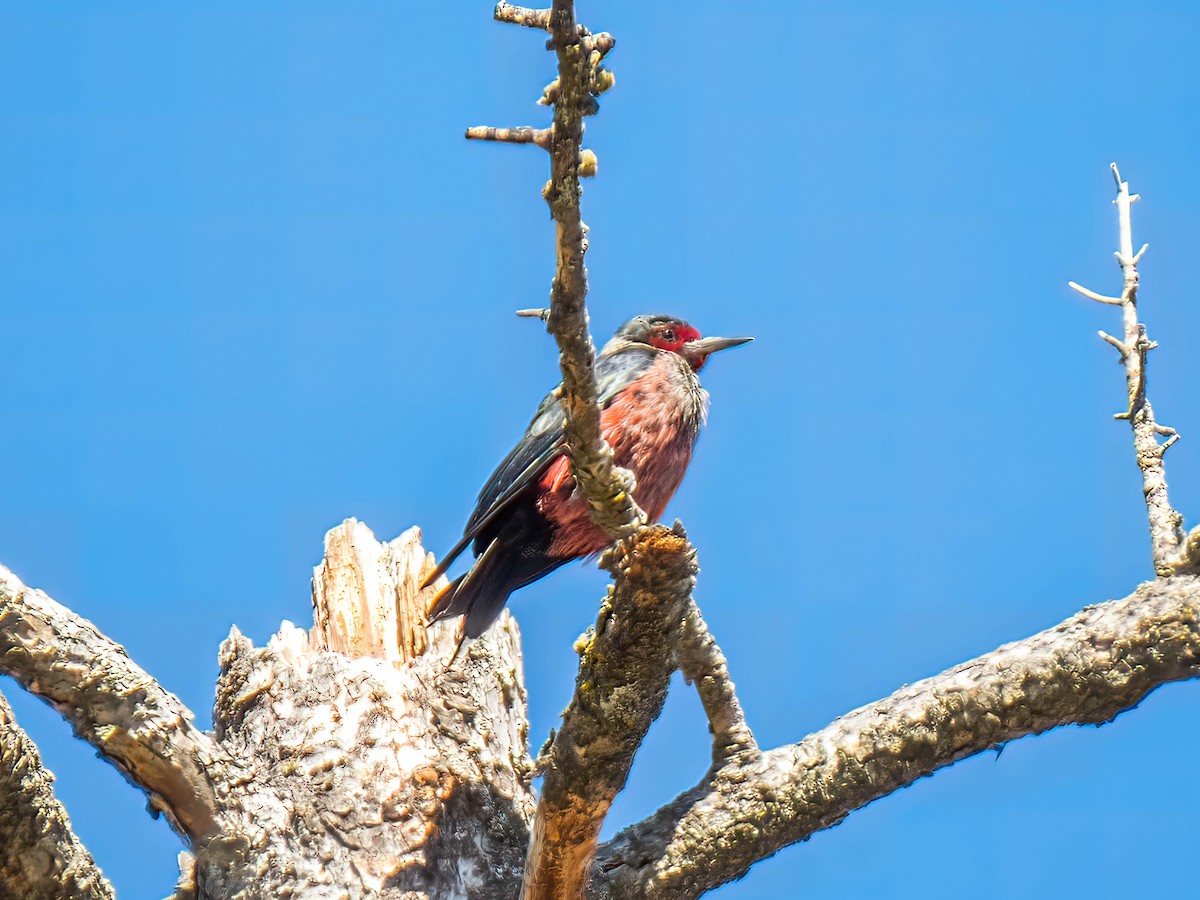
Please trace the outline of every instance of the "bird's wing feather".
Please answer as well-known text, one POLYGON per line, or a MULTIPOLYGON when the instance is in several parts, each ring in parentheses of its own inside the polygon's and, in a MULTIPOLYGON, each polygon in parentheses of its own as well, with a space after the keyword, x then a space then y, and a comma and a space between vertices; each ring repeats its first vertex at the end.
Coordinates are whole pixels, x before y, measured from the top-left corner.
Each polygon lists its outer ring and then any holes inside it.
MULTIPOLYGON (((446 555, 425 583, 435 581, 483 530, 496 521, 497 517, 531 484, 535 482, 550 463, 565 451, 565 420, 561 402, 561 384, 543 399, 526 433, 495 471, 480 493, 477 504, 464 530, 463 537, 446 555)), ((596 371, 599 405, 604 408, 653 364, 657 352, 650 347, 630 346, 597 358, 596 371)))

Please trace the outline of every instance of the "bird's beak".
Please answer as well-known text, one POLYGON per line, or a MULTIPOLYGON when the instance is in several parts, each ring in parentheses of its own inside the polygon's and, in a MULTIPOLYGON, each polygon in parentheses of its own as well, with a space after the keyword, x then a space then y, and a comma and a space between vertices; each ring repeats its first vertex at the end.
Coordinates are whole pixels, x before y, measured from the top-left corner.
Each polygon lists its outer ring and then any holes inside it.
POLYGON ((687 354, 703 357, 719 351, 742 345, 755 339, 748 337, 732 338, 714 337, 707 337, 685 343, 682 349, 687 354))

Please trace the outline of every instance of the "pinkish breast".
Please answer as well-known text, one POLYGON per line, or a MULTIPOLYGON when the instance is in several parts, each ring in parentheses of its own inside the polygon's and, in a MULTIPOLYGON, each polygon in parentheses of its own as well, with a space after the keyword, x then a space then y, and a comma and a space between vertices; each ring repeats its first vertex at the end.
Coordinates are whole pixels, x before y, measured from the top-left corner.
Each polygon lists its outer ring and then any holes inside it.
MULTIPOLYGON (((707 396, 686 364, 677 355, 664 352, 639 380, 619 394, 601 414, 601 431, 614 451, 616 464, 631 471, 637 480, 634 497, 653 522, 658 520, 684 478, 704 416, 707 396)), ((574 494, 575 483, 570 473, 567 457, 557 458, 539 482, 538 508, 555 527, 555 536, 549 551, 554 557, 573 558, 599 553, 610 543, 604 533, 591 522, 585 499, 574 494)))

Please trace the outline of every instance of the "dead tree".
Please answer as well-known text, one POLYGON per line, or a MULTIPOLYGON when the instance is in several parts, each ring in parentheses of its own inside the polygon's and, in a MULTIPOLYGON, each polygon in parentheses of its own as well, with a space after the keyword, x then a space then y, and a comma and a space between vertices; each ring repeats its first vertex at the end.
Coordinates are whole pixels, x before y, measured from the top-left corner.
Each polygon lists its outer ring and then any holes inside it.
MULTIPOLYGON (((1139 252, 1133 253, 1129 189, 1115 168, 1123 291, 1113 298, 1074 286, 1089 298, 1123 308, 1123 336, 1100 335, 1121 354, 1128 398, 1117 418, 1129 420, 1145 490, 1156 579, 1116 601, 1086 607, 1068 620, 853 711, 797 743, 762 751, 746 723, 723 657, 691 596, 696 556, 682 528, 647 523, 601 438, 586 309, 586 230, 580 214, 580 177, 595 172, 596 157, 582 147, 584 121, 613 80, 602 64, 614 40, 578 25, 571 0, 557 0, 549 11, 498 5, 496 18, 548 32, 559 72, 542 97, 555 111, 549 128, 471 128, 470 138, 536 145, 550 153, 551 178, 544 192, 556 224, 557 266, 545 320, 560 349, 567 431, 573 472, 597 522, 614 540, 600 562, 614 579, 593 628, 581 640, 575 693, 555 737, 530 761, 519 633, 508 613, 453 666, 446 666, 457 637, 449 627, 425 630, 423 576, 434 568, 415 528, 386 544, 353 519, 330 531, 313 580, 314 625, 307 633, 287 622, 265 647, 255 648, 235 628, 221 649, 213 733, 198 731, 189 710, 92 625, 0 567, 0 670, 56 707, 76 731, 144 792, 186 843, 176 898, 357 897, 693 898, 744 873, 754 862, 839 821, 856 809, 957 760, 1063 724, 1107 722, 1161 684, 1200 673, 1200 529, 1187 535, 1167 496, 1163 456, 1179 435, 1157 422, 1145 391, 1150 342, 1137 311, 1139 252), (711 725, 712 765, 693 789, 598 847, 600 827, 663 700, 675 668, 696 686, 711 725)), ((111 897, 112 890, 73 834, 33 745, 0 704, 0 893, 24 897, 111 897)))

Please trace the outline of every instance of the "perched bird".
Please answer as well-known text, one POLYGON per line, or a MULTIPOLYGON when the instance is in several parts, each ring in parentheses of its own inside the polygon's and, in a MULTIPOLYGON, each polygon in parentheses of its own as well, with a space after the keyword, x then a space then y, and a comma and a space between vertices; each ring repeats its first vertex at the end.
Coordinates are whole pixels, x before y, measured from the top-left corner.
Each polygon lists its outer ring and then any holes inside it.
MULTIPOLYGON (((426 586, 439 578, 472 541, 475 560, 470 570, 453 581, 436 596, 429 611, 429 624, 458 615, 465 616, 463 639, 478 637, 498 616, 510 594, 572 560, 599 553, 609 545, 608 537, 590 519, 587 501, 576 493, 565 443, 561 385, 545 397, 524 436, 486 483, 460 540, 426 581, 426 586)), ((708 394, 700 385, 697 374, 712 353, 746 343, 752 338, 704 338, 688 322, 668 316, 642 315, 625 322, 597 356, 596 367, 602 434, 614 451, 615 464, 629 470, 637 481, 632 495, 652 520, 658 520, 683 478, 707 412, 708 394)))

